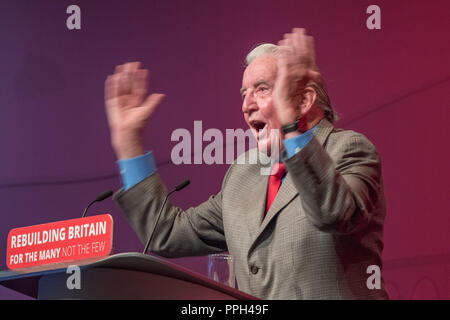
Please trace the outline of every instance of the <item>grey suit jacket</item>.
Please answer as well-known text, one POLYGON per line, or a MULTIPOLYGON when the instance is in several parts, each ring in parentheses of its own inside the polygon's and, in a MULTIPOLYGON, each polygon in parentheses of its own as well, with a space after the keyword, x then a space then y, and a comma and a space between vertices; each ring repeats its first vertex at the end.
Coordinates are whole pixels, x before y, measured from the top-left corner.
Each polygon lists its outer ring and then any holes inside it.
MULTIPOLYGON (((220 192, 198 206, 184 211, 168 202, 160 218, 150 250, 162 256, 173 257, 203 255, 227 251, 234 257, 236 274, 239 289, 254 296, 265 299, 388 299, 381 277, 381 289, 369 289, 366 282, 371 275, 366 269, 372 265, 381 266, 383 224, 385 216, 385 205, 380 160, 375 148, 366 137, 353 131, 337 129, 324 118, 318 125, 310 142, 292 157, 284 160, 288 172, 273 203, 268 212, 264 215, 268 180, 268 175, 261 175, 261 164, 232 164, 225 175, 220 192)), ((157 172, 126 191, 119 190, 114 197, 142 242, 146 242, 167 191, 157 172)), ((240 157, 247 157, 256 150, 250 150, 240 157)))

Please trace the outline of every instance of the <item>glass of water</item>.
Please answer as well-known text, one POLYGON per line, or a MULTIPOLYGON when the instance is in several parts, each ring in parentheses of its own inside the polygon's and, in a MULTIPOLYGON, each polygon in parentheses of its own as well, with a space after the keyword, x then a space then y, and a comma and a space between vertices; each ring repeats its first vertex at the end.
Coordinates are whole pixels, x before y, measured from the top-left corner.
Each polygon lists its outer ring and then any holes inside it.
POLYGON ((234 266, 233 257, 229 254, 224 253, 220 254, 213 254, 208 256, 208 276, 209 278, 233 288, 237 288, 234 266))

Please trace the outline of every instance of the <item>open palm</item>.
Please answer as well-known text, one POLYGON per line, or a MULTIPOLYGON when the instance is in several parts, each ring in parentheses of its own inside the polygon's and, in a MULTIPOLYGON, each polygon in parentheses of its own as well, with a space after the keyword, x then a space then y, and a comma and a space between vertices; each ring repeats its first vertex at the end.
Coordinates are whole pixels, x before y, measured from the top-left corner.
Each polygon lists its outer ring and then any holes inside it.
POLYGON ((134 144, 140 143, 140 135, 147 121, 164 95, 160 94, 152 94, 147 97, 148 70, 140 69, 140 62, 132 62, 122 65, 116 66, 115 73, 108 76, 105 82, 105 105, 108 122, 110 128, 112 143, 116 149, 125 147, 129 149, 134 144))

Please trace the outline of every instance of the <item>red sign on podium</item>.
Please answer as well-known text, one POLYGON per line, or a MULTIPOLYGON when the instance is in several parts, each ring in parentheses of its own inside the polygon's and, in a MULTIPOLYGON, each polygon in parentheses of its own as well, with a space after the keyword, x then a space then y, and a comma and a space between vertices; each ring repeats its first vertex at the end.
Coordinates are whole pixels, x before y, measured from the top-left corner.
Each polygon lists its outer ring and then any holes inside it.
POLYGON ((7 245, 6 264, 9 269, 19 269, 57 263, 72 262, 97 258, 109 255, 112 250, 112 238, 113 222, 112 217, 108 214, 99 215, 82 218, 61 221, 13 229, 8 233, 7 245))

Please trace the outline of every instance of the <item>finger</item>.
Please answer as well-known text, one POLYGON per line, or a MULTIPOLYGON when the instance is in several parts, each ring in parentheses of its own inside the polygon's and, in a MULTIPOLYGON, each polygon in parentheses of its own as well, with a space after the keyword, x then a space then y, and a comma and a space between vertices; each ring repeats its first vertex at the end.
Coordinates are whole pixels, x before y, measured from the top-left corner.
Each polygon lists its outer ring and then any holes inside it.
POLYGON ((315 53, 314 38, 310 36, 307 36, 306 39, 307 54, 309 58, 310 62, 310 67, 313 67, 315 64, 315 53))
POLYGON ((105 100, 107 100, 111 99, 112 95, 112 91, 111 89, 112 83, 112 79, 111 81, 112 75, 108 76, 107 77, 104 84, 104 88, 105 100))
POLYGON ((294 46, 296 50, 300 50, 304 51, 306 46, 306 34, 305 36, 304 32, 296 32, 294 33, 293 34, 292 41, 294 46))
POLYGON ((286 33, 283 35, 283 39, 292 39, 293 35, 292 33, 286 33))
POLYGON ((136 71, 140 67, 141 63, 139 62, 128 62, 123 65, 123 72, 126 73, 132 73, 136 71))
POLYGON ((314 52, 314 38, 311 36, 305 36, 304 40, 305 42, 305 46, 309 52, 314 52))
POLYGON ((123 65, 119 74, 119 87, 118 91, 119 95, 128 95, 132 93, 133 84, 134 80, 134 75, 139 68, 140 66, 140 62, 128 62, 123 65))
POLYGON ((115 68, 115 73, 119 73, 123 71, 123 65, 117 65, 115 68))
POLYGON ((290 72, 288 72, 290 64, 290 54, 288 50, 280 50, 278 55, 277 64, 277 79, 283 79, 290 72))
POLYGON ((131 94, 132 86, 132 74, 128 72, 122 72, 115 75, 118 88, 117 89, 117 94, 118 96, 127 95, 131 94))
POLYGON ((118 83, 117 76, 115 75, 109 75, 105 81, 105 99, 108 100, 115 98, 118 96, 118 83))
POLYGON ((164 94, 150 94, 144 102, 139 109, 141 116, 145 119, 149 117, 154 111, 161 101, 165 96, 164 94))
POLYGON ((292 31, 292 33, 297 34, 306 34, 306 29, 304 28, 293 28, 292 31))
POLYGON ((143 69, 139 69, 134 73, 132 81, 132 86, 131 90, 133 94, 141 98, 143 98, 147 91, 148 77, 148 70, 143 69))
POLYGON ((294 45, 295 35, 291 33, 287 34, 284 34, 283 39, 283 40, 285 44, 285 46, 289 47, 293 47, 294 45))
POLYGON ((281 46, 285 47, 285 49, 292 48, 292 39, 290 38, 285 38, 282 40, 280 40, 278 44, 281 46))
POLYGON ((319 84, 323 83, 323 78, 321 73, 317 71, 309 70, 308 69, 307 76, 308 78, 313 81, 319 84))
POLYGON ((278 41, 278 46, 286 46, 286 40, 283 39, 283 40, 278 41))
POLYGON ((289 53, 289 49, 286 44, 285 42, 281 41, 279 43, 279 49, 277 53, 278 61, 278 65, 283 64, 286 62, 287 56, 289 53))

